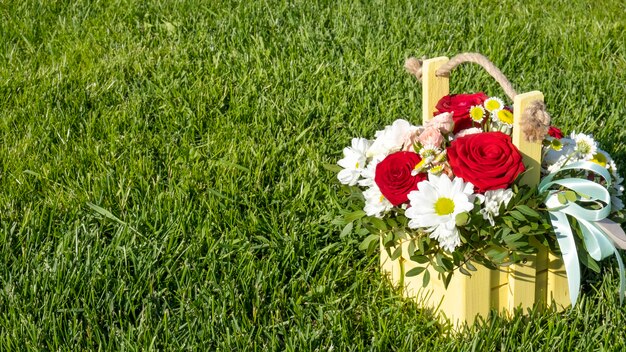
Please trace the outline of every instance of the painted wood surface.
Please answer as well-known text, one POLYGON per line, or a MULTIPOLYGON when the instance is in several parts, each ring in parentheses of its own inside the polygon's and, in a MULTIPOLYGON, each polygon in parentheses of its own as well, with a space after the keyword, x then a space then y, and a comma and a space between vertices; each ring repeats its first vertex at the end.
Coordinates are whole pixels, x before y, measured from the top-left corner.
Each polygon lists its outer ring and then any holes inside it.
POLYGON ((422 120, 424 124, 432 118, 433 114, 436 110, 436 106, 440 98, 449 94, 449 77, 436 77, 436 70, 449 61, 449 57, 439 57, 426 60, 422 63, 422 107, 423 113, 422 120))

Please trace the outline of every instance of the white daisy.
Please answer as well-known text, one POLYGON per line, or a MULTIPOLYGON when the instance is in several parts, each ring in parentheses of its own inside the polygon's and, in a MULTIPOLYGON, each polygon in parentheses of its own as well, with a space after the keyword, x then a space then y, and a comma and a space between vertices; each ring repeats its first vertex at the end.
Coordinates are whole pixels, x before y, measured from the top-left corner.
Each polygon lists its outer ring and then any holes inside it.
POLYGON ((358 181, 358 185, 364 187, 369 187, 375 184, 375 172, 377 164, 385 158, 383 156, 374 158, 368 163, 366 168, 360 173, 362 178, 358 181))
POLYGON ((591 136, 581 133, 577 134, 572 132, 571 137, 575 142, 577 144, 575 149, 580 159, 585 160, 591 160, 597 151, 597 144, 591 136))
POLYGON ((382 194, 378 186, 374 184, 369 188, 363 192, 365 203, 364 210, 368 216, 374 216, 380 218, 382 218, 383 213, 385 213, 393 208, 393 206, 382 194))
POLYGON ((410 220, 408 224, 410 228, 425 228, 426 232, 430 233, 430 237, 436 239, 442 248, 451 252, 460 244, 460 238, 455 219, 457 214, 471 211, 474 206, 472 202, 475 197, 473 193, 474 187, 471 183, 465 183, 462 178, 455 178, 452 182, 446 174, 439 175, 429 174, 428 179, 419 183, 417 191, 410 192, 408 196, 411 207, 406 210, 405 214, 410 220))
POLYGON ((419 150, 419 155, 423 158, 430 158, 431 160, 441 153, 441 149, 435 146, 425 146, 419 150))
POLYGON ((484 207, 480 211, 484 219, 489 220, 489 221, 493 227, 495 225, 494 221, 494 217, 497 217, 499 215, 499 211, 501 204, 509 205, 508 204, 514 195, 512 189, 499 189, 497 190, 492 190, 485 192, 484 197, 484 207))
POLYGON ((352 186, 356 185, 360 177, 366 166, 366 152, 370 146, 371 142, 369 140, 362 138, 353 138, 352 141, 351 147, 347 147, 343 149, 344 158, 338 161, 338 165, 345 168, 338 173, 338 178, 341 183, 352 186))
POLYGON ((472 120, 477 123, 478 123, 482 122, 485 116, 486 115, 485 110, 482 106, 478 105, 477 106, 473 106, 470 108, 469 115, 472 120))
POLYGON ((564 166, 564 165, 578 160, 575 156, 576 143, 575 140, 568 138, 563 138, 560 140, 561 144, 560 149, 555 149, 550 146, 543 147, 545 153, 542 159, 542 167, 550 172, 557 170, 564 166))
POLYGON ((513 114, 510 110, 502 109, 492 112, 492 116, 495 120, 496 121, 508 127, 512 127, 514 118, 513 114))
POLYGON ((491 113, 493 113, 504 108, 504 104, 502 100, 496 97, 491 97, 487 99, 486 99, 483 104, 487 111, 491 113))

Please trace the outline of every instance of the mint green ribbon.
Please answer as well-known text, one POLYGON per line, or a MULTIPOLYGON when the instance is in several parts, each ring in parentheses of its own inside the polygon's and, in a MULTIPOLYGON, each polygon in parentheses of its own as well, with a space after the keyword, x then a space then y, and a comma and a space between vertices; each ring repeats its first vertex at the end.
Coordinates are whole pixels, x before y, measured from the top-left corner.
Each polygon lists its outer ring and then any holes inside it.
POLYGON ((565 170, 585 170, 593 172, 604 178, 609 188, 611 181, 610 173, 600 165, 590 162, 582 161, 570 164, 544 177, 538 186, 539 193, 548 192, 545 203, 548 208, 550 219, 553 226, 562 255, 568 279, 568 284, 571 302, 574 307, 579 295, 580 283, 580 267, 573 234, 567 215, 574 217, 579 224, 585 246, 591 257, 595 260, 599 261, 606 258, 612 254, 617 258, 619 268, 620 282, 619 294, 621 303, 626 291, 626 276, 624 265, 616 247, 609 237, 598 224, 610 214, 611 208, 611 197, 606 187, 588 179, 576 178, 554 179, 557 174, 565 170), (561 203, 558 198, 560 190, 549 190, 554 185, 561 187, 565 187, 582 196, 581 201, 594 203, 603 206, 598 209, 587 209, 574 202, 561 203))

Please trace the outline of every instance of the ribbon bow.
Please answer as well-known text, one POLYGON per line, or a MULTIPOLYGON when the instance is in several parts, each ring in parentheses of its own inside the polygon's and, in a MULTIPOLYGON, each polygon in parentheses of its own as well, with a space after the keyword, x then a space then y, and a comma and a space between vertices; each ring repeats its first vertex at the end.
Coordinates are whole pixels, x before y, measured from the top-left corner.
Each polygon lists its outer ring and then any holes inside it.
POLYGON ((595 163, 583 161, 573 163, 547 175, 538 186, 539 192, 548 192, 545 202, 562 254, 568 280, 568 284, 572 306, 576 303, 579 294, 580 282, 580 268, 572 230, 566 215, 574 216, 579 224, 585 245, 591 257, 598 261, 614 254, 618 262, 620 279, 619 294, 622 303, 626 290, 626 277, 624 265, 616 247, 616 243, 622 249, 626 248, 626 235, 620 225, 606 218, 611 210, 611 197, 606 187, 587 179, 575 178, 554 179, 557 173, 566 170, 585 170, 593 172, 601 176, 606 182, 609 188, 611 181, 610 174, 606 169, 595 163), (567 188, 583 196, 585 201, 594 202, 603 206, 598 209, 588 209, 567 200, 564 205, 558 198, 561 191, 548 189, 554 185, 567 188))

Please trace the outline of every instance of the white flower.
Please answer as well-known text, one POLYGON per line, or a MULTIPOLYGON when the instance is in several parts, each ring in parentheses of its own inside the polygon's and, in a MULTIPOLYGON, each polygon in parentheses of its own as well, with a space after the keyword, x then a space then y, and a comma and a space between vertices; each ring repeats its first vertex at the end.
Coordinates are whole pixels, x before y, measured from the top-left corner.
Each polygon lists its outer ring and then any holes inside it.
POLYGON ((385 156, 393 152, 401 150, 405 144, 409 145, 412 143, 412 139, 422 127, 412 126, 407 120, 399 119, 394 121, 392 125, 386 126, 384 130, 377 131, 375 135, 376 138, 371 146, 367 151, 367 157, 385 156))
POLYGON ((371 142, 369 140, 362 138, 353 138, 352 140, 351 147, 347 147, 343 149, 344 158, 338 161, 338 165, 345 168, 338 173, 338 178, 341 183, 352 186, 356 185, 362 172, 365 168, 367 159, 365 154, 369 147, 371 142))
POLYGON ((382 214, 392 209, 393 205, 383 196, 379 188, 375 184, 363 192, 365 203, 364 210, 368 216, 374 216, 380 218, 382 217, 382 214))
POLYGON ((575 142, 577 144, 575 149, 580 159, 585 160, 591 160, 594 156, 597 151, 597 144, 591 136, 581 133, 577 134, 572 132, 571 137, 575 142))
POLYGON ((487 99, 486 99, 483 104, 487 111, 491 113, 493 113, 504 108, 504 102, 500 99, 496 97, 491 97, 487 99))
POLYGON ((364 187, 369 187, 375 184, 375 172, 377 164, 385 158, 383 157, 376 157, 371 160, 367 165, 367 166, 361 173, 362 180, 361 178, 358 182, 358 185, 364 187))
POLYGON ((430 233, 430 237, 436 239, 443 248, 451 253, 460 243, 460 238, 456 224, 456 215, 465 212, 471 211, 474 206, 472 202, 475 197, 473 193, 474 186, 470 183, 465 183, 462 178, 455 178, 452 182, 446 174, 439 175, 429 174, 428 179, 419 183, 417 191, 410 192, 408 196, 411 207, 406 210, 405 214, 410 220, 408 224, 410 228, 426 228, 425 231, 430 233))
POLYGON ((480 211, 484 219, 489 220, 489 221, 493 227, 495 225, 494 221, 494 217, 497 217, 499 214, 499 210, 502 203, 506 206, 510 201, 514 195, 512 189, 499 189, 497 190, 492 190, 485 192, 484 197, 484 207, 480 211))
POLYGON ((544 148, 545 154, 542 160, 542 167, 549 172, 555 171, 559 169, 565 165, 579 160, 575 154, 576 144, 575 140, 568 138, 559 139, 561 143, 561 147, 558 151, 549 146, 544 148))
POLYGON ((619 183, 623 182, 623 180, 617 172, 617 166, 615 162, 612 158, 608 158, 610 159, 607 162, 607 168, 611 173, 614 179, 617 179, 615 180, 621 179, 621 181, 615 181, 619 183))

